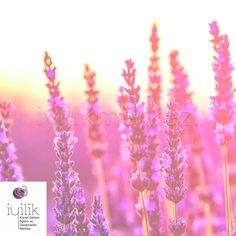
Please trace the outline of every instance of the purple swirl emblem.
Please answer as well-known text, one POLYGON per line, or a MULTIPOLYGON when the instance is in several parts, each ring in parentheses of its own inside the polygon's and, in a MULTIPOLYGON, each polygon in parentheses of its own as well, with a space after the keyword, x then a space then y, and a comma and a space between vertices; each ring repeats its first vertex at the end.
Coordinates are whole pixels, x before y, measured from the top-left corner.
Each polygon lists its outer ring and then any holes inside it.
POLYGON ((17 199, 21 199, 26 196, 27 196, 28 193, 27 188, 26 186, 21 186, 23 187, 18 187, 14 189, 13 194, 13 196, 17 199))

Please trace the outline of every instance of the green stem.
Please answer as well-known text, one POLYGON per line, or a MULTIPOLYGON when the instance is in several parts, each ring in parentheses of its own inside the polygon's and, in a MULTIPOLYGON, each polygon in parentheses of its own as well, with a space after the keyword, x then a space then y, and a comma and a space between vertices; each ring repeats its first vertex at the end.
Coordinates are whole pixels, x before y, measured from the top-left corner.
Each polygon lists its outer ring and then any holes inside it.
POLYGON ((226 222, 227 236, 231 236, 231 234, 233 227, 233 220, 231 207, 231 203, 230 188, 229 181, 228 162, 228 148, 226 145, 222 145, 221 148, 221 153, 223 165, 224 186, 224 192, 225 204, 226 218, 226 222))
POLYGON ((178 219, 177 210, 177 205, 178 204, 174 203, 174 216, 176 223, 178 219))

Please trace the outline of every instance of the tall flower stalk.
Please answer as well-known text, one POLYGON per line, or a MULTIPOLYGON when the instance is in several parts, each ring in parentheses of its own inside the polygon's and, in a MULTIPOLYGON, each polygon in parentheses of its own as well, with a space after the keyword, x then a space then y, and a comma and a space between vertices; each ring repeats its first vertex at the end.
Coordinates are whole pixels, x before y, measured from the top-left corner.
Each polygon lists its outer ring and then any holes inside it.
POLYGON ((148 93, 151 98, 152 98, 153 102, 154 109, 156 113, 156 114, 160 115, 161 111, 161 72, 159 64, 160 59, 158 55, 159 49, 159 42, 160 40, 157 33, 157 25, 154 23, 152 27, 152 30, 150 38, 151 47, 151 51, 152 53, 150 59, 150 64, 148 68, 148 75, 149 79, 148 84, 148 93))
POLYGON ((99 91, 95 87, 95 76, 96 76, 95 72, 91 70, 88 64, 86 63, 84 73, 84 78, 87 84, 87 89, 85 92, 87 96, 87 109, 86 114, 89 121, 87 125, 87 136, 89 144, 89 153, 92 158, 96 161, 96 171, 98 180, 99 188, 101 192, 102 197, 105 211, 109 219, 110 217, 109 204, 108 200, 106 184, 105 179, 104 165, 105 151, 105 144, 103 139, 103 135, 101 129, 101 118, 99 113, 98 96, 99 91))
POLYGON ((73 147, 76 139, 72 127, 72 121, 68 114, 68 109, 63 97, 61 95, 59 88, 60 83, 56 79, 56 68, 53 64, 50 56, 45 52, 44 62, 45 66, 45 72, 48 82, 46 85, 49 91, 50 98, 48 100, 48 116, 50 121, 53 126, 56 137, 55 138, 55 149, 58 160, 56 162, 57 171, 56 172, 56 179, 54 182, 54 186, 53 191, 57 197, 55 199, 56 203, 55 210, 57 222, 56 229, 56 235, 61 236, 75 236, 79 235, 83 236, 87 236, 89 232, 88 229, 88 222, 85 211, 85 202, 84 191, 80 185, 78 173, 73 170, 74 163, 71 159, 73 152, 73 147))
POLYGON ((233 69, 230 58, 228 35, 221 35, 219 29, 217 22, 213 21, 210 25, 210 34, 214 37, 211 41, 213 44, 213 48, 215 52, 213 66, 213 70, 215 74, 216 92, 215 96, 211 97, 211 113, 214 118, 215 122, 215 140, 217 144, 221 146, 221 154, 223 165, 224 185, 225 199, 226 221, 227 235, 229 236, 233 229, 232 203, 231 199, 229 178, 228 167, 228 147, 232 140, 235 131, 233 117, 235 113, 235 103, 233 100, 233 91, 232 78, 231 74, 233 69))
POLYGON ((148 75, 149 79, 148 82, 147 117, 148 122, 147 127, 147 146, 148 154, 145 162, 144 169, 149 176, 150 181, 148 201, 148 205, 152 205, 151 211, 148 210, 148 214, 151 233, 151 235, 161 235, 162 231, 160 220, 160 194, 158 189, 159 179, 158 173, 159 171, 159 161, 157 160, 157 156, 160 137, 161 110, 161 72, 159 64, 160 57, 158 56, 159 48, 159 42, 160 40, 157 33, 157 26, 155 22, 152 27, 151 35, 149 39, 151 46, 151 51, 150 64, 148 68, 148 75))
POLYGON ((48 89, 50 97, 49 96, 48 103, 48 116, 51 123, 53 125, 54 131, 58 132, 61 131, 67 131, 71 130, 71 120, 68 116, 68 108, 61 93, 59 89, 60 83, 61 82, 56 79, 56 68, 53 64, 51 57, 49 56, 47 52, 45 52, 44 61, 44 65, 45 67, 44 72, 47 78, 47 83, 46 85, 48 89))
MULTIPOLYGON (((183 115, 184 130, 183 141, 184 145, 188 148, 191 158, 189 162, 191 161, 191 168, 188 169, 190 174, 190 183, 192 179, 195 182, 194 185, 191 182, 191 188, 195 188, 199 184, 202 188, 203 192, 207 191, 208 186, 207 185, 206 176, 204 176, 202 159, 204 155, 205 149, 202 138, 201 131, 197 114, 197 110, 193 102, 192 97, 192 92, 188 92, 189 86, 189 78, 184 68, 181 64, 179 60, 179 55, 178 51, 174 50, 170 54, 169 58, 170 62, 171 72, 173 78, 172 82, 173 86, 170 92, 170 96, 178 103, 180 110, 183 115), (191 179, 191 174, 196 173, 191 179), (196 175, 198 176, 197 181, 196 179, 196 175)), ((213 235, 212 222, 210 210, 210 206, 209 202, 204 202, 204 212, 207 223, 206 224, 205 231, 206 235, 210 236, 213 235)))
POLYGON ((55 210, 56 218, 58 222, 57 227, 55 234, 59 236, 72 236, 76 235, 75 223, 76 215, 76 199, 75 197, 78 190, 77 187, 78 181, 78 177, 77 173, 72 170, 73 163, 71 158, 73 151, 73 137, 71 132, 62 131, 57 133, 55 140, 55 149, 58 160, 56 163, 57 168, 56 175, 56 181, 54 181, 54 186, 53 191, 57 197, 55 198, 56 204, 55 210))
POLYGON ((12 102, 3 101, 1 102, 0 103, 0 113, 1 119, 0 123, 1 129, 1 137, 2 137, 0 142, 1 144, 0 172, 1 172, 0 176, 1 181, 23 181, 23 179, 22 168, 18 165, 17 160, 18 158, 16 154, 16 148, 14 143, 11 137, 10 136, 10 130, 12 123, 11 113, 13 108, 15 108, 12 102))
POLYGON ((131 185, 139 194, 141 202, 142 210, 143 224, 143 228, 146 236, 150 236, 150 231, 149 227, 147 211, 145 203, 145 195, 144 193, 147 189, 149 184, 149 180, 146 173, 142 170, 141 162, 146 156, 146 137, 145 130, 146 128, 144 112, 144 103, 140 103, 140 94, 139 96, 140 87, 136 85, 136 80, 135 76, 136 70, 134 67, 134 63, 130 60, 126 60, 126 69, 123 69, 123 73, 122 75, 126 83, 127 87, 119 90, 124 92, 121 96, 127 101, 126 108, 120 110, 126 110, 126 112, 121 114, 122 121, 127 128, 127 139, 129 146, 129 153, 130 157, 134 163, 133 173, 131 179, 130 178, 131 185))
POLYGON ((169 229, 174 236, 179 236, 183 234, 186 229, 186 225, 183 218, 178 216, 177 205, 178 203, 183 200, 187 189, 184 186, 184 170, 187 166, 187 157, 185 153, 185 150, 181 147, 180 142, 180 135, 182 131, 180 125, 180 114, 178 105, 174 101, 170 101, 168 105, 168 110, 166 118, 166 130, 168 146, 163 154, 162 159, 162 165, 166 186, 164 189, 166 194, 166 198, 174 204, 174 208, 173 213, 174 217, 170 219, 169 229))
MULTIPOLYGON (((119 126, 119 130, 121 139, 120 150, 122 170, 122 185, 124 189, 124 194, 126 205, 126 219, 125 219, 129 228, 139 227, 138 217, 133 210, 135 205, 136 199, 135 193, 134 193, 130 187, 130 183, 126 180, 129 179, 130 173, 134 169, 135 163, 129 161, 129 157, 127 154, 129 150, 128 139, 129 128, 122 121, 119 126)), ((124 114, 128 114, 128 108, 127 106, 128 102, 128 98, 124 87, 120 87, 120 92, 117 98, 117 103, 119 104, 120 112, 123 118, 126 119, 124 114)))

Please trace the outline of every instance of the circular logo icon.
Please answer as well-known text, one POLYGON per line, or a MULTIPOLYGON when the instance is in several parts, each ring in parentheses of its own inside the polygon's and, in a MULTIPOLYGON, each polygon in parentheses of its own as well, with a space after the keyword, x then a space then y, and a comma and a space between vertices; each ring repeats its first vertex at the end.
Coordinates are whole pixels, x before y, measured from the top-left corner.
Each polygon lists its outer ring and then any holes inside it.
POLYGON ((28 195, 27 187, 25 186, 21 186, 23 187, 18 187, 13 190, 13 196, 17 199, 21 199, 26 196, 28 195))

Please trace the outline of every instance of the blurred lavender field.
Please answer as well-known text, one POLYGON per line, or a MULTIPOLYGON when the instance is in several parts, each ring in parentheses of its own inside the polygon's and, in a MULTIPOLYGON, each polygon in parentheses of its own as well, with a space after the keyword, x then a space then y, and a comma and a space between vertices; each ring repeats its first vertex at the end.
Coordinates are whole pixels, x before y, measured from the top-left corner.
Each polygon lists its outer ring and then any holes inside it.
MULTIPOLYGON (((19 36, 19 41, 10 41, 9 46, 0 48, 1 81, 0 86, 0 181, 47 181, 48 191, 48 235, 65 236, 214 236, 236 236, 236 146, 235 123, 236 104, 235 99, 235 74, 234 70, 235 34, 226 23, 234 22, 229 16, 218 23, 214 19, 221 18, 221 6, 215 9, 210 3, 207 9, 196 6, 197 11, 186 2, 187 11, 183 10, 179 4, 160 4, 158 23, 151 23, 156 13, 153 0, 151 4, 105 4, 110 11, 96 10, 96 3, 92 9, 88 3, 82 6, 79 17, 76 10, 70 4, 68 17, 61 18, 68 6, 58 4, 58 12, 50 3, 47 9, 44 5, 30 6, 36 16, 27 13, 36 25, 30 31, 26 26, 19 36), (40 19, 42 10, 53 18, 50 23, 47 19, 40 19), (40 39, 40 47, 34 45, 35 38, 43 35, 40 39), (203 11, 203 18, 199 18, 198 9, 203 11), (36 49, 32 57, 29 47, 36 49), (99 13, 107 17, 101 18, 99 13), (52 26, 56 32, 50 31, 52 26), (76 26, 80 30, 75 33, 76 26)), ((15 38, 15 32, 7 34, 8 30, 4 25, 5 44, 7 38, 15 38)), ((9 25, 19 24, 10 20, 10 16, 3 14, 3 18, 9 20, 9 25)), ((230 5, 222 7, 232 17, 230 5)), ((23 19, 18 17, 22 25, 28 21, 23 13, 23 19)), ((15 17, 20 14, 12 7, 15 17)))

